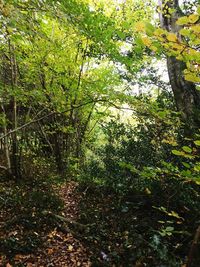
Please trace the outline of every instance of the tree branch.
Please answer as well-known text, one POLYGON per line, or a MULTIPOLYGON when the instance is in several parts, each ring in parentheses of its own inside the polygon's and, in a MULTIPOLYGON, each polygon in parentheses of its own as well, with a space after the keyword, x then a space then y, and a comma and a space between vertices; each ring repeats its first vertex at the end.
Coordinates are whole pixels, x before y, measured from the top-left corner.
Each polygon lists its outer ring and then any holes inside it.
POLYGON ((52 116, 56 114, 63 114, 72 110, 80 108, 87 105, 91 104, 95 102, 107 102, 107 100, 101 99, 99 100, 95 100, 84 103, 81 104, 76 106, 72 106, 72 107, 68 109, 58 113, 57 111, 54 111, 39 118, 35 119, 32 120, 12 130, 1 136, 0 139, 1 140, 8 136, 25 128, 29 126, 34 123, 37 123, 42 120, 52 116))

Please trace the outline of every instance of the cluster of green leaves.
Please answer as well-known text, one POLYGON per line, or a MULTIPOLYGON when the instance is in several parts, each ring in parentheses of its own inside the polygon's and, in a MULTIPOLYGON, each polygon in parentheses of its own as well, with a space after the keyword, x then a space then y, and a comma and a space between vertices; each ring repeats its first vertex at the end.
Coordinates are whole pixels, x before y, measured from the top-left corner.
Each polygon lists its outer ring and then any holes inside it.
POLYGON ((170 94, 163 93, 155 100, 147 96, 137 100, 137 120, 134 119, 132 125, 121 122, 116 122, 113 120, 107 123, 103 123, 103 131, 98 133, 103 136, 100 148, 96 143, 88 157, 88 164, 86 170, 86 175, 89 179, 92 177, 100 182, 107 184, 120 192, 125 192, 136 185, 140 176, 145 173, 144 167, 152 169, 156 166, 160 164, 161 160, 168 161, 173 158, 175 161, 175 157, 171 153, 171 144, 175 142, 179 125, 179 120, 177 114, 172 110, 168 109, 169 107, 174 109, 173 105, 170 101, 170 94), (95 172, 97 168, 99 172, 95 172))
MULTIPOLYGON (((36 3, 20 1, 2 1, 0 19, 2 40, 1 45, 1 62, 3 67, 1 75, 6 77, 1 79, 0 94, 0 100, 3 105, 0 116, 1 125, 7 127, 7 130, 11 130, 15 127, 12 123, 9 111, 7 111, 7 106, 12 105, 13 97, 17 103, 18 127, 44 116, 45 119, 39 122, 39 128, 35 125, 28 129, 26 135, 27 145, 21 132, 17 132, 18 138, 23 156, 30 150, 40 153, 42 146, 45 154, 49 154, 57 145, 53 143, 55 138, 67 140, 65 148, 60 149, 66 166, 70 158, 78 158, 77 154, 84 149, 84 141, 86 132, 93 128, 95 121, 99 119, 100 113, 95 117, 98 110, 102 110, 102 106, 106 107, 110 105, 108 100, 113 101, 120 101, 121 96, 119 89, 122 82, 115 65, 103 51, 113 51, 113 56, 119 54, 119 47, 114 40, 110 43, 110 37, 114 32, 115 27, 114 20, 100 12, 92 12, 89 3, 72 1, 59 3, 50 1, 44 1, 36 3), (16 83, 14 87, 11 82, 11 60, 16 66, 16 83)), ((53 156, 56 157, 57 152, 53 151, 53 156)), ((101 117, 105 116, 103 111, 101 117)))

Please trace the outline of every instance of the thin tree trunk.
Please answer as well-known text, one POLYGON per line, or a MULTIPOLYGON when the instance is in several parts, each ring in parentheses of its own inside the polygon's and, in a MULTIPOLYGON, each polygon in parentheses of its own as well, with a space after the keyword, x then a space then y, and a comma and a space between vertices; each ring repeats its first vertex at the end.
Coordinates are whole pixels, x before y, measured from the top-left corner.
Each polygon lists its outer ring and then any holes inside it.
MULTIPOLYGON (((17 133, 15 130, 12 135, 12 156, 11 167, 13 176, 18 180, 21 176, 20 163, 19 151, 18 146, 17 133)), ((11 45, 10 39, 8 35, 8 44, 10 60, 11 80, 11 84, 13 91, 17 85, 17 67, 16 60, 13 49, 11 45)), ((12 127, 13 129, 17 129, 17 101, 15 95, 12 100, 13 111, 12 118, 12 127)))
MULTIPOLYGON (((5 169, 6 171, 10 176, 11 172, 11 165, 10 154, 9 147, 8 138, 9 140, 8 136, 5 136, 3 144, 5 157, 6 161, 6 164, 5 169)), ((8 133, 7 129, 6 122, 5 123, 3 126, 3 131, 4 135, 7 135, 7 131, 8 133)), ((1 105, 2 110, 6 118, 5 110, 3 105, 1 105)))

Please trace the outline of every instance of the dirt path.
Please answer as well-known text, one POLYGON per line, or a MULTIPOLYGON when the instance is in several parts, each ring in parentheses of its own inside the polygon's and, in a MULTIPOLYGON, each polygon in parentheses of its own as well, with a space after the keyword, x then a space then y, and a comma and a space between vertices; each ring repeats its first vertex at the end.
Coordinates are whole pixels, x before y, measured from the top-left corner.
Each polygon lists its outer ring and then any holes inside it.
MULTIPOLYGON (((128 194, 124 197, 106 187, 102 187, 90 184, 78 184, 73 181, 65 184, 48 187, 44 183, 35 188, 28 186, 21 188, 15 185, 4 185, 3 193, 1 198, 6 200, 0 215, 0 251, 4 246, 4 251, 0 257, 0 267, 80 267, 108 267, 169 266, 169 259, 171 259, 170 266, 178 266, 177 262, 183 265, 190 247, 190 237, 184 233, 192 233, 196 231, 190 228, 192 224, 187 213, 182 213, 180 218, 166 218, 160 210, 156 208, 151 195, 128 194), (163 219, 168 223, 172 222, 179 234, 167 237, 161 237, 159 233, 163 228, 163 219), (41 240, 41 243, 36 243, 35 240, 41 240)), ((157 202, 161 200, 154 197, 157 202)))
MULTIPOLYGON (((0 259, 0 266, 12 267, 16 266, 39 267, 52 267, 50 266, 60 267, 64 266, 69 267, 75 267, 80 266, 87 267, 91 266, 90 257, 90 253, 84 246, 71 232, 65 233, 59 230, 59 227, 55 227, 55 229, 49 233, 46 239, 42 248, 38 249, 38 253, 26 255, 19 254, 15 255, 14 260, 14 265, 12 260, 10 263, 8 258, 7 263, 3 264, 5 262, 5 258, 2 256, 0 259)), ((78 217, 78 205, 80 196, 76 191, 77 184, 73 182, 62 185, 61 187, 55 189, 64 201, 64 208, 62 214, 63 217, 76 221, 78 217)))
MULTIPOLYGON (((56 229, 49 234, 48 239, 45 245, 46 247, 45 253, 37 255, 38 261, 31 266, 53 266, 62 267, 60 266, 75 267, 80 266, 87 267, 91 266, 89 258, 89 252, 84 247, 79 240, 74 237, 72 233, 64 233, 56 229)), ((80 197, 76 192, 77 184, 73 182, 66 184, 62 185, 58 192, 64 202, 64 209, 62 213, 63 217, 76 221, 78 218, 78 205, 80 197)))

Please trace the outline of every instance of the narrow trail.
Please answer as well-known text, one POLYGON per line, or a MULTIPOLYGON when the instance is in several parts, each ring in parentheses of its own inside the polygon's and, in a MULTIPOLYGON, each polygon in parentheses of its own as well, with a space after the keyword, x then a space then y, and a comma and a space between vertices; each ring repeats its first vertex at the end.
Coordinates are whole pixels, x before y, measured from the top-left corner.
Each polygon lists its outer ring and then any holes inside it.
MULTIPOLYGON (((90 257, 90 253, 84 246, 71 232, 65 233, 59 230, 59 227, 55 227, 55 229, 49 233, 46 237, 43 245, 36 253, 27 255, 23 255, 19 254, 15 255, 14 260, 15 264, 14 265, 8 262, 4 265, 3 263, 1 266, 1 258, 0 261, 0 266, 12 267, 16 266, 39 267, 65 267, 75 267, 79 266, 83 267, 87 267, 91 266, 90 257)), ((71 220, 76 221, 78 218, 78 205, 80 197, 81 197, 76 191, 77 184, 73 182, 65 184, 60 187, 55 189, 63 200, 64 202, 64 208, 62 212, 62 216, 71 220)))
MULTIPOLYGON (((88 267, 92 265, 89 259, 89 252, 85 249, 83 245, 79 240, 74 237, 72 233, 64 233, 55 228, 48 236, 45 246, 46 247, 45 251, 40 254, 36 256, 37 260, 38 261, 27 267, 36 266, 41 266, 48 267, 52 266, 59 267, 63 266, 70 267, 75 267, 79 266, 88 267)), ((64 202, 64 209, 62 213, 63 217, 76 221, 78 218, 78 205, 80 196, 76 191, 77 184, 73 182, 66 184, 62 185, 58 192, 64 202)))
MULTIPOLYGON (((20 192, 19 186, 12 190, 5 186, 3 198, 8 199, 12 196, 15 189, 18 194, 18 199, 24 202, 17 202, 17 206, 11 209, 11 205, 4 206, 4 211, 0 212, 0 251, 2 243, 4 246, 4 252, 0 257, 0 267, 95 267, 109 267, 168 266, 168 254, 164 259, 159 253, 166 251, 166 247, 162 247, 161 239, 158 234, 161 228, 160 223, 164 219, 163 213, 153 207, 153 200, 160 201, 156 198, 152 200, 152 195, 127 194, 126 196, 122 196, 105 187, 106 188, 90 184, 79 184, 75 182, 70 182, 60 185, 52 185, 53 195, 47 187, 37 187, 31 193, 31 187, 26 187, 20 192), (154 235, 160 243, 158 248, 152 249, 154 235), (31 200, 31 196, 38 196, 38 190, 41 190, 40 195, 41 199, 37 202, 35 198, 31 200), (37 245, 34 244, 35 236, 42 241, 37 245), (56 198, 62 199, 64 206, 60 201, 56 202, 56 198), (35 207, 39 208, 35 216, 35 207), (53 208, 49 203, 53 202, 53 208), (19 209, 19 203, 23 208, 19 209), (43 206, 40 201, 44 201, 43 206), (28 213, 26 209, 28 204, 28 213), (12 241, 16 243, 7 243, 12 241), (32 243, 35 247, 31 247, 32 243)), ((192 224, 188 215, 189 210, 181 214, 183 217, 175 217, 174 221, 177 231, 184 231, 182 235, 175 235, 172 243, 170 243, 169 252, 173 251, 174 263, 181 256, 186 259, 190 244, 190 238, 184 234, 186 231, 195 232, 190 228, 192 224), (186 226, 182 227, 183 221, 186 226)), ((171 266, 177 266, 172 262, 171 266)))

